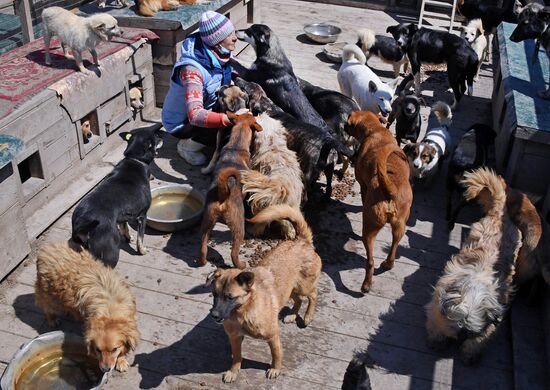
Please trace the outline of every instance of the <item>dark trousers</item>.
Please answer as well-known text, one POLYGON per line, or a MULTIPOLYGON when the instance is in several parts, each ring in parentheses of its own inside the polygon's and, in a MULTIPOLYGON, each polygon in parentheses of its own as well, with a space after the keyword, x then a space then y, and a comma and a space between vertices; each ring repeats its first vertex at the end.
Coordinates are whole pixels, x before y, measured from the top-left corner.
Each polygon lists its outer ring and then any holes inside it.
POLYGON ((174 137, 181 139, 188 139, 190 138, 194 141, 207 146, 216 147, 216 139, 218 128, 206 128, 194 126, 190 124, 185 124, 182 128, 175 132, 171 133, 174 137))

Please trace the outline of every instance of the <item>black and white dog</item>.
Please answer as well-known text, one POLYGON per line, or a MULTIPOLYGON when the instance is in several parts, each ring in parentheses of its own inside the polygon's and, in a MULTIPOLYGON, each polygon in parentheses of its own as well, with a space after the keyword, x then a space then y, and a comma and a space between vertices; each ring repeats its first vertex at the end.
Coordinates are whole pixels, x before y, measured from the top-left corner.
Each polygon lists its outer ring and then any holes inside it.
POLYGON ((407 74, 408 66, 408 60, 406 54, 403 50, 392 37, 374 34, 373 30, 367 29, 362 29, 357 31, 358 38, 357 45, 362 49, 366 56, 367 62, 372 55, 379 57, 383 62, 391 64, 394 70, 394 76, 398 77, 400 73, 402 64, 403 66, 403 72, 407 74))
MULTIPOLYGON (((535 63, 538 59, 538 54, 541 44, 550 60, 550 29, 548 28, 550 24, 550 7, 538 8, 540 7, 525 6, 527 7, 515 7, 520 13, 518 17, 519 22, 517 26, 510 37, 511 42, 520 42, 527 39, 535 39, 536 43, 532 59, 532 63, 535 63)), ((539 91, 538 94, 541 98, 550 99, 550 84, 548 89, 543 91, 539 91)))
POLYGON ((277 36, 268 26, 261 24, 254 24, 248 28, 236 31, 237 39, 247 42, 254 48, 257 57, 253 64, 248 69, 234 60, 230 61, 236 71, 243 79, 257 83, 262 87, 273 102, 285 111, 302 121, 330 131, 329 128, 322 118, 312 106, 300 88, 291 63, 285 54, 277 36))
POLYGON ((447 32, 428 29, 423 27, 419 29, 415 24, 400 24, 388 27, 387 31, 391 33, 397 42, 407 54, 411 64, 412 73, 405 78, 402 83, 406 83, 414 78, 415 94, 420 95, 420 66, 424 63, 440 64, 446 62, 449 82, 454 94, 454 101, 452 106, 454 110, 467 89, 469 95, 473 95, 473 82, 477 71, 478 63, 477 54, 463 38, 447 32))

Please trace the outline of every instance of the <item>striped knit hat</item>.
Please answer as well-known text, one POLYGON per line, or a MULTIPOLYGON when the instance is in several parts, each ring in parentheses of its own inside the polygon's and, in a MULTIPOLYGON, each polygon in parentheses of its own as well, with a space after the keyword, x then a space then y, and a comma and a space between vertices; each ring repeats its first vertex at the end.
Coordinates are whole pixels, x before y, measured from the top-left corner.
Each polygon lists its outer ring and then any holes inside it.
POLYGON ((222 14, 212 11, 207 11, 202 14, 199 24, 200 37, 207 46, 213 47, 222 41, 233 32, 236 30, 230 20, 222 14))

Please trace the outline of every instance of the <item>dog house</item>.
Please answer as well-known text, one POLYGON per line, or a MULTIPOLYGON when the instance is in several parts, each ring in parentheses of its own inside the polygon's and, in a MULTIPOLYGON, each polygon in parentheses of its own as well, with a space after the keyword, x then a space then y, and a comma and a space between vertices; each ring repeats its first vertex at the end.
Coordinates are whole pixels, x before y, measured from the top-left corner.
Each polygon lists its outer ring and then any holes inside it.
MULTIPOLYGON (((108 173, 121 156, 124 141, 114 133, 145 125, 147 119, 154 119, 155 102, 151 40, 159 37, 147 30, 124 28, 124 37, 97 46, 101 68, 95 69, 96 75, 87 75, 77 72, 74 61, 63 58, 58 42, 52 42, 52 66, 44 65, 43 40, 39 39, 0 56, 0 242, 0 278, 4 277, 28 254, 33 240, 91 189, 108 173), (143 89, 144 109, 134 116, 129 103, 129 84, 139 82, 143 89), (85 122, 93 135, 85 140, 82 129, 85 122), (104 161, 108 153, 113 161, 104 161), (18 140, 18 147, 13 146, 14 140, 18 140)), ((85 52, 85 65, 92 70, 90 53, 85 52)))
MULTIPOLYGON (((159 40, 152 43, 153 65, 154 82, 155 86, 156 106, 161 107, 168 90, 172 69, 180 54, 181 42, 191 33, 198 29, 198 24, 202 13, 208 10, 212 10, 223 14, 229 18, 237 29, 246 28, 248 24, 257 23, 260 19, 260 0, 214 0, 197 5, 183 5, 172 11, 162 11, 151 17, 143 17, 136 14, 134 7, 108 10, 107 12, 115 17, 121 26, 149 29, 159 36, 159 40)), ((92 14, 98 12, 105 12, 105 8, 101 11, 94 2, 80 6, 80 11, 87 14, 92 14)), ((245 43, 238 41, 236 54, 246 47, 245 43)))

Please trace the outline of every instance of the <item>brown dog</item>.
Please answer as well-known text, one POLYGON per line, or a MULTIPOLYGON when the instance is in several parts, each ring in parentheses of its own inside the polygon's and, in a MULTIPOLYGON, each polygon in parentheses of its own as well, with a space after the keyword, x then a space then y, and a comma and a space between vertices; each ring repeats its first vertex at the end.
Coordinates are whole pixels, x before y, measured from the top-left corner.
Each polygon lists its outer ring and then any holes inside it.
POLYGON ((89 139, 92 138, 93 134, 91 130, 91 127, 90 120, 86 120, 81 123, 81 129, 83 137, 83 143, 85 144, 89 143, 89 139))
POLYGON ((151 17, 155 15, 159 10, 168 11, 172 10, 183 4, 191 4, 189 5, 197 4, 197 0, 136 0, 136 9, 138 14, 142 16, 146 16, 151 17))
POLYGON ((374 265, 373 248, 374 242, 378 232, 386 223, 390 223, 392 228, 392 242, 390 252, 381 266, 388 270, 393 268, 398 243, 404 235, 406 223, 409 216, 413 196, 409 180, 410 170, 407 158, 388 129, 381 124, 378 116, 370 112, 353 112, 348 119, 345 130, 361 143, 355 168, 356 179, 360 183, 363 206, 363 240, 367 254, 366 275, 361 288, 362 292, 368 292, 371 288, 374 265))
POLYGON ((285 323, 294 322, 301 306, 303 296, 307 297, 309 302, 304 318, 306 327, 313 319, 317 300, 317 284, 321 269, 321 261, 312 244, 312 233, 300 211, 287 205, 277 205, 266 208, 249 221, 255 223, 267 223, 288 218, 294 225, 297 239, 292 241, 283 241, 266 255, 257 266, 243 271, 235 269, 217 269, 207 277, 206 286, 212 285, 214 301, 210 314, 216 322, 223 323, 224 329, 229 338, 232 352, 232 367, 223 374, 223 382, 232 382, 237 378, 242 360, 241 347, 244 335, 268 341, 272 356, 272 365, 266 374, 269 379, 277 377, 280 373, 282 366, 282 349, 278 317, 279 312, 292 297, 294 303, 291 313, 284 318, 285 323))
POLYGON ((257 124, 252 114, 237 115, 227 112, 229 118, 233 124, 229 141, 222 149, 214 170, 214 179, 207 194, 206 203, 201 226, 201 244, 198 265, 203 267, 207 262, 207 246, 210 233, 218 219, 222 217, 232 232, 232 245, 231 256, 234 266, 243 269, 246 265, 239 260, 239 250, 244 237, 244 210, 240 170, 249 170, 250 160, 250 146, 254 131, 262 131, 261 126, 257 124))

